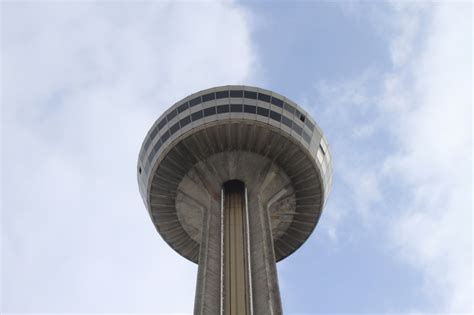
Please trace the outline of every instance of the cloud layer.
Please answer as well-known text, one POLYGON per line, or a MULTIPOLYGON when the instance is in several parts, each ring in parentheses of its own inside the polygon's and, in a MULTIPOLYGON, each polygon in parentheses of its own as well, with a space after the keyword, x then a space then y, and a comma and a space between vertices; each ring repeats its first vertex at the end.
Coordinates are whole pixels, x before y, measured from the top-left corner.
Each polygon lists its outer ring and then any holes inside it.
POLYGON ((358 77, 338 82, 318 82, 316 102, 328 104, 322 120, 334 121, 336 130, 352 130, 349 134, 334 133, 336 138, 328 139, 337 153, 334 159, 342 180, 348 188, 352 201, 338 200, 326 211, 328 227, 324 227, 331 239, 338 239, 337 227, 344 219, 353 218, 353 208, 368 228, 385 227, 384 239, 398 261, 408 264, 423 276, 420 294, 428 301, 425 308, 394 310, 427 312, 468 313, 472 311, 472 119, 472 7, 468 3, 424 5, 394 3, 391 9, 395 16, 385 26, 383 34, 388 40, 392 65, 389 71, 380 71, 370 68, 358 77))
POLYGON ((139 197, 136 181, 136 162, 141 142, 149 128, 162 111, 179 99, 197 90, 220 84, 237 84, 250 81, 255 58, 250 43, 250 17, 246 11, 232 2, 203 3, 108 4, 12 3, 2 4, 2 171, 2 282, 3 312, 191 312, 193 303, 196 266, 173 252, 158 236, 139 197))

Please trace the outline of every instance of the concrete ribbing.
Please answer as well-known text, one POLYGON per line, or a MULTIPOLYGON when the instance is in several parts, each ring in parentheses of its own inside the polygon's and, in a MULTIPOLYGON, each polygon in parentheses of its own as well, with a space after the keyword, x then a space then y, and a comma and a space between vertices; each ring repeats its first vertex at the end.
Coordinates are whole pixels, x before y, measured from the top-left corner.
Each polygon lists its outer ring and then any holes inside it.
MULTIPOLYGON (((225 86, 198 92, 176 103, 159 118, 145 138, 137 165, 139 189, 153 222, 163 239, 180 254, 199 265, 195 305, 195 314, 222 314, 225 302, 238 301, 233 305, 241 307, 229 313, 243 313, 243 304, 247 313, 252 309, 254 314, 281 314, 281 306, 275 262, 288 256, 302 245, 316 226, 331 186, 332 178, 331 154, 320 129, 308 114, 293 102, 271 91, 245 86, 225 86), (230 180, 240 180, 247 186, 246 201, 248 212, 234 211, 222 217, 221 194, 223 184, 230 180), (245 288, 240 294, 238 288, 245 288), (228 228, 225 232, 225 220, 228 228)), ((243 209, 242 199, 229 195, 229 200, 239 203, 239 207, 226 206, 243 209)))

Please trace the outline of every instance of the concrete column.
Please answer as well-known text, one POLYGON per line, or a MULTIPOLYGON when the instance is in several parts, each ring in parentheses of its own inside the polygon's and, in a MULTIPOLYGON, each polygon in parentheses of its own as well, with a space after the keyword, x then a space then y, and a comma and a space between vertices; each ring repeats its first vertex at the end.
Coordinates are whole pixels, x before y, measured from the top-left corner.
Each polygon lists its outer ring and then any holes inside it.
POLYGON ((217 200, 211 202, 212 206, 204 215, 203 230, 200 251, 195 307, 195 314, 274 314, 281 314, 282 310, 278 284, 275 257, 268 210, 265 204, 260 200, 258 187, 253 187, 254 183, 249 183, 247 191, 247 199, 248 209, 242 213, 244 217, 234 215, 234 223, 230 220, 222 220, 221 214, 221 208, 217 200), (234 248, 234 254, 230 256, 229 239, 230 232, 234 235, 234 240, 240 246, 248 242, 249 248, 243 246, 240 250, 234 248), (231 295, 236 292, 229 293, 229 288, 245 289, 243 300, 242 293, 231 295), (238 236, 240 232, 235 228, 244 226, 243 231, 248 240, 238 236), (231 229, 225 231, 225 223, 233 225, 231 229), (239 305, 229 304, 231 300, 239 305), (236 261, 228 260, 232 256, 236 261), (238 281, 230 285, 229 281, 238 281), (225 274, 234 271, 233 275, 225 274), (223 238, 221 232, 228 237, 223 238), (243 219, 248 212, 248 218, 243 219), (226 268, 231 264, 233 268, 226 268), (243 253, 244 259, 240 259, 243 253))

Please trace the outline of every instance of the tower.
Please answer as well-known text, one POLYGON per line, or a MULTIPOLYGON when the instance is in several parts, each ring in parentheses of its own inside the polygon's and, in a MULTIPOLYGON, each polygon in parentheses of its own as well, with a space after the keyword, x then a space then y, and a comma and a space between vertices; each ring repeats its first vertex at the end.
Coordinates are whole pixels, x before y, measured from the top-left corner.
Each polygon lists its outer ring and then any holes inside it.
POLYGON ((154 124, 145 138, 139 156, 137 168, 140 193, 156 228, 163 238, 173 249, 186 258, 199 264, 194 312, 198 314, 280 314, 282 310, 277 277, 276 264, 299 248, 311 234, 318 221, 331 186, 332 176, 331 156, 325 138, 313 119, 297 104, 277 93, 249 86, 221 86, 201 91, 187 97, 170 107, 154 124))

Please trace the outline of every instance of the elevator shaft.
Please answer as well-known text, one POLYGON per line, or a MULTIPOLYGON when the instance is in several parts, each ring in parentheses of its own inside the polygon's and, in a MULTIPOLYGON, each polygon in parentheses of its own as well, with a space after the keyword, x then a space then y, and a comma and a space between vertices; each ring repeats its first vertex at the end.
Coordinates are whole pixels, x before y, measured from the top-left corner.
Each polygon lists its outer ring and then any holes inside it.
POLYGON ((224 231, 224 263, 223 286, 224 314, 228 315, 241 314, 250 314, 250 289, 248 243, 247 232, 248 234, 246 199, 246 191, 243 182, 231 181, 224 186, 223 193, 223 211, 224 231))

